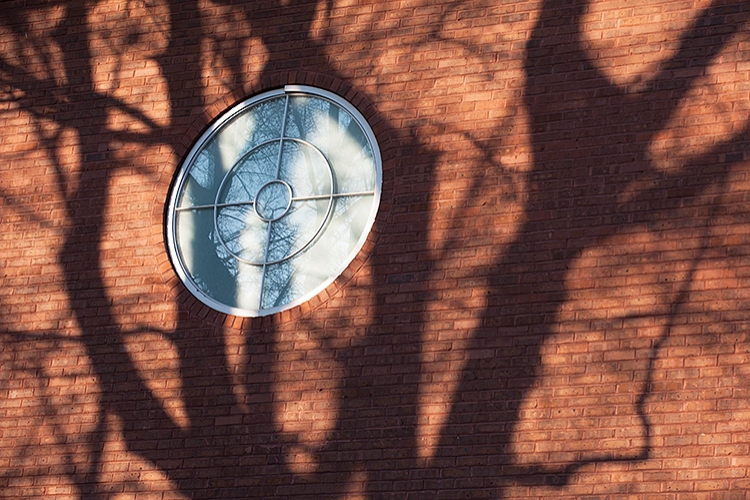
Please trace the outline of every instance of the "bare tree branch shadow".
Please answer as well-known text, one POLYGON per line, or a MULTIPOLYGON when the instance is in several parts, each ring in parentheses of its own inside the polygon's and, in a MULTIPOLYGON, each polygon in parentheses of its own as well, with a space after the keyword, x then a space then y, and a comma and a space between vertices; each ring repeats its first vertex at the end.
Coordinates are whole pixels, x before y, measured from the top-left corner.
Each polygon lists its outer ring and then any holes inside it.
MULTIPOLYGON (((689 276, 675 296, 663 334, 652 345, 646 382, 636 401, 637 415, 646 431, 647 445, 625 458, 602 454, 561 466, 515 466, 509 448, 510 430, 517 421, 520 402, 529 395, 540 361, 540 347, 556 330, 556 310, 568 299, 564 281, 516 310, 512 306, 522 276, 544 276, 534 256, 542 234, 555 235, 546 244, 555 248, 554 271, 562 275, 583 252, 621 230, 648 227, 658 216, 643 210, 619 225, 597 227, 584 237, 560 225, 545 199, 545 179, 581 179, 594 170, 580 171, 566 155, 567 145, 547 132, 550 119, 542 95, 562 94, 575 87, 551 69, 563 59, 587 78, 591 92, 569 108, 597 115, 597 97, 606 96, 619 114, 610 123, 628 133, 641 133, 652 138, 669 123, 683 98, 734 33, 746 27, 750 12, 745 2, 719 2, 703 11, 682 39, 680 50, 642 92, 632 94, 612 84, 593 66, 580 43, 580 22, 587 3, 547 0, 526 49, 526 107, 532 119, 533 167, 524 177, 533 188, 524 212, 528 216, 515 240, 489 273, 490 293, 480 329, 473 333, 465 366, 434 461, 419 459, 416 439, 419 381, 389 372, 398 364, 422 373, 425 368, 419 352, 429 315, 388 304, 386 283, 396 274, 383 269, 386 257, 372 256, 379 296, 365 335, 343 348, 313 313, 294 326, 319 338, 323 351, 343 365, 338 416, 328 441, 314 449, 315 463, 309 475, 297 475, 286 462, 289 448, 303 444, 298 435, 283 432, 274 418, 277 383, 272 358, 280 352, 277 339, 291 327, 268 322, 248 332, 244 348, 262 360, 242 369, 254 414, 244 414, 234 392, 219 328, 190 315, 184 303, 176 331, 162 330, 178 347, 190 429, 176 426, 126 351, 122 336, 153 329, 119 325, 107 297, 100 260, 94 257, 85 282, 80 281, 80 234, 94 247, 102 240, 102 213, 109 194, 106 181, 119 166, 97 156, 83 157, 82 170, 104 174, 82 179, 79 186, 72 187, 56 154, 60 135, 43 136, 42 144, 52 159, 69 220, 61 261, 81 338, 104 392, 89 466, 70 474, 82 498, 107 498, 100 480, 105 416, 114 414, 123 420, 123 434, 130 450, 159 467, 181 490, 219 499, 241 491, 246 497, 307 496, 321 483, 331 498, 344 498, 354 473, 364 472, 365 494, 376 498, 387 475, 418 471, 426 477, 441 477, 443 471, 463 467, 461 459, 477 456, 480 445, 494 448, 485 463, 498 479, 480 486, 481 494, 507 499, 510 485, 565 487, 589 464, 647 460, 653 452, 647 402, 657 357, 690 296, 690 287, 706 247, 690 262, 689 276), (222 479, 249 478, 245 484, 226 486, 220 479, 198 480, 199 470, 212 469, 222 479), (567 35, 566 55, 549 53, 548 36, 567 35), (185 445, 190 456, 179 464, 164 450, 185 445), (104 325, 91 326, 85 308, 98 306, 104 325), (103 298, 79 302, 81 287, 103 294, 103 298), (683 67, 696 68, 691 76, 676 78, 672 72, 683 67), (79 203, 96 199, 91 213, 78 210, 79 203), (411 324, 391 321, 398 312, 409 316, 411 324), (662 109, 639 107, 650 102, 670 103, 662 109), (492 360, 475 355, 487 350, 495 352, 492 360), (479 424, 491 430, 474 434, 479 424), (365 352, 386 352, 380 359, 365 352), (504 356, 508 347, 520 356, 504 356), (374 420, 384 428, 368 426, 374 420)), ((95 103, 91 116, 59 122, 59 127, 83 131, 97 126, 110 145, 114 141, 167 145, 185 129, 185 66, 175 60, 202 21, 198 3, 173 0, 168 50, 156 57, 168 84, 172 121, 162 127, 143 112, 94 88, 89 67, 80 72, 76 57, 91 63, 91 53, 77 51, 77 42, 87 43, 86 33, 70 40, 68 28, 86 18, 87 4, 67 4, 69 23, 63 22, 53 36, 64 50, 67 74, 80 76, 84 99, 95 103), (143 134, 108 130, 104 111, 113 107, 147 127, 143 134)), ((713 181, 682 197, 699 197, 717 185, 726 192, 731 170, 748 158, 747 128, 675 172, 660 172, 646 160, 647 138, 633 157, 634 174, 618 181, 616 168, 601 174, 602 182, 615 187, 593 207, 600 213, 626 213, 625 206, 671 197, 671 192, 712 168, 713 181)), ((20 66, 0 59, 1 83, 11 89, 8 95, 37 120, 62 113, 75 105, 53 79, 41 80, 20 66), (37 107, 30 95, 44 91, 55 98, 45 109, 37 107)), ((242 5, 246 19, 271 54, 259 78, 270 78, 285 69, 288 40, 267 28, 258 8, 280 8, 278 3, 242 5)), ((440 154, 403 131, 392 131, 391 155, 405 154, 404 160, 392 161, 395 179, 409 168, 433 169, 440 154)), ((322 74, 339 77, 326 60, 321 43, 309 35, 317 2, 295 2, 291 10, 298 18, 294 40, 312 51, 307 66, 322 74)), ((492 156, 503 140, 499 135, 485 139, 466 132, 463 137, 482 155, 478 163, 493 171, 494 180, 508 184, 509 196, 517 198, 516 176, 492 156)), ((422 240, 412 246, 429 257, 418 280, 431 281, 434 268, 463 242, 457 235, 433 253, 422 240)), ((606 144, 596 124, 584 124, 567 132, 572 136, 593 135, 588 153, 594 158, 606 144)), ((226 63, 233 71, 228 83, 247 84, 239 51, 226 46, 226 63)), ((468 43, 458 45, 483 60, 483 72, 492 73, 492 62, 468 43)), ((468 197, 477 197, 488 180, 478 175, 466 191, 468 197)), ((54 338, 56 334, 25 334, 6 332, 5 339, 54 338)), ((403 237, 401 230, 385 227, 379 237, 385 241, 403 237)), ((411 226, 422 237, 429 229, 429 219, 411 226)), ((408 192, 397 186, 391 192, 393 199, 408 192)), ((431 32, 432 39, 440 39, 440 25, 431 32)), ((706 240, 713 215, 705 218, 706 240)), ((668 216, 684 216, 679 207, 668 216)), ((200 78, 200 69, 191 69, 193 77, 200 78)), ((433 177, 425 183, 437 188, 433 177)), ((424 303, 435 300, 425 293, 424 303)))

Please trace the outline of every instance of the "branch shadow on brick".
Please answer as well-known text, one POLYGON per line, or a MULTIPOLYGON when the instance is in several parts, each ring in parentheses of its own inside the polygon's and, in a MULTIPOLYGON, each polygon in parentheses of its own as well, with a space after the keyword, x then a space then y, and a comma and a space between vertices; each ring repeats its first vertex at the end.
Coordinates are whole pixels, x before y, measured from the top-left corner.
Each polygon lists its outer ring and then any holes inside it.
MULTIPOLYGON (((370 498, 403 497, 404 491, 383 492, 398 483, 415 498, 434 498, 439 491, 464 488, 478 498, 509 498, 508 489, 516 485, 566 487, 584 467, 601 462, 638 462, 652 457, 651 426, 646 405, 661 347, 690 297, 690 286, 703 254, 699 251, 688 266, 688 276, 678 287, 666 323, 650 348, 648 374, 634 403, 646 438, 644 445, 628 454, 596 453, 568 463, 516 464, 509 447, 519 417, 519 408, 537 381, 543 343, 558 332, 560 308, 570 297, 565 274, 584 251, 625 230, 658 231, 657 222, 696 219, 704 248, 733 168, 749 158, 748 127, 676 170, 660 171, 647 159, 650 140, 666 126, 701 71, 680 78, 677 68, 708 68, 734 33, 746 28, 750 15, 747 2, 718 3, 704 10, 682 38, 679 51, 640 93, 625 93, 594 67, 580 41, 581 19, 588 2, 547 0, 526 46, 524 103, 531 118, 532 168, 526 175, 529 187, 522 224, 515 239, 489 272, 490 288, 480 326, 471 334, 465 365, 433 458, 426 460, 418 454, 419 374, 426 370, 419 354, 430 319, 425 310, 431 299, 426 291, 418 306, 388 302, 386 285, 398 279, 429 282, 441 262, 426 261, 423 272, 404 277, 389 273, 384 259, 374 251, 375 312, 363 336, 342 349, 313 312, 298 322, 342 368, 337 415, 329 437, 311 452, 315 459, 307 475, 299 475, 288 465, 288 452, 302 441, 278 428, 275 359, 280 328, 268 322, 247 331, 245 349, 252 361, 242 372, 251 413, 243 412, 235 394, 221 329, 181 310, 177 330, 163 333, 177 345, 188 429, 175 424, 128 354, 122 337, 126 332, 112 310, 98 252, 104 224, 102 215, 109 195, 106 182, 120 166, 100 151, 83 149, 81 184, 71 193, 60 167, 56 177, 66 198, 68 220, 60 260, 80 337, 102 391, 97 426, 91 433, 89 463, 67 472, 82 498, 94 500, 110 497, 101 475, 106 415, 118 416, 128 449, 158 467, 189 498, 346 498, 355 477, 363 483, 362 495, 370 498), (610 133, 632 138, 613 150, 605 138, 610 133), (396 325, 387 319, 401 313, 411 321, 396 325), (528 283, 542 284, 537 291, 519 293, 528 283), (549 113, 549 102, 562 103, 560 113, 549 113), (583 185, 591 189, 577 192, 568 188, 583 185)), ((61 95, 54 80, 36 82, 0 58, 3 84, 27 94, 41 89, 55 96, 53 110, 41 111, 33 99, 21 100, 21 107, 35 117, 65 115, 60 124, 84 135, 101 134, 106 145, 121 140, 153 144, 184 131, 193 102, 180 82, 200 78, 200 68, 188 68, 179 57, 196 46, 193 34, 202 24, 198 2, 171 1, 170 45, 157 59, 167 81, 173 117, 183 117, 166 128, 129 109, 150 130, 142 135, 114 132, 107 127, 106 108, 127 106, 94 90, 85 28, 86 2, 68 5, 68 20, 59 26, 54 37, 66 56, 66 72, 76 84, 75 96, 61 95), (68 117, 71 105, 85 108, 85 113, 68 117)), ((304 62, 282 58, 288 40, 269 31, 261 37, 271 56, 259 78, 275 78, 295 62, 306 70, 344 80, 326 61, 320 44, 308 34, 318 2, 291 2, 296 21, 295 41, 311 52, 304 62)), ((405 131, 391 130, 384 146, 392 164, 390 195, 395 205, 410 194, 397 178, 405 172, 425 173, 433 190, 438 153, 405 131)), ((267 2, 242 12, 255 29, 263 30, 265 15, 279 14, 283 2, 267 2)), ((411 250, 428 256, 428 218, 412 223, 411 250)), ((236 51, 229 50, 234 82, 245 82, 236 51)), ((406 236, 387 223, 378 238, 390 242, 406 236)), ((474 179, 470 193, 476 197, 491 179, 474 179)), ((55 159, 55 136, 43 145, 55 159)), ((16 343, 18 334, 7 331, 4 337, 16 343)), ((497 177, 507 182, 506 172, 497 168, 497 177)), ((459 236, 445 247, 460 246, 459 236)))

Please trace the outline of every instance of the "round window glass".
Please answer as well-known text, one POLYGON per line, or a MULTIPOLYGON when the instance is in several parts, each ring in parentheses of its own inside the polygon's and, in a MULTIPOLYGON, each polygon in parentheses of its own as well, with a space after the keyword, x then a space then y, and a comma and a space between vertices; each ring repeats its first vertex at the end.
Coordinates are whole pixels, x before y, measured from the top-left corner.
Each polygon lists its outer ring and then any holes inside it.
POLYGON ((372 130, 358 111, 337 95, 310 87, 288 86, 283 89, 258 95, 235 106, 202 135, 190 152, 179 171, 170 197, 167 225, 168 247, 177 273, 189 289, 204 303, 220 311, 241 316, 261 316, 287 309, 310 299, 332 282, 354 258, 364 243, 375 218, 380 201, 381 169, 380 155, 372 130))

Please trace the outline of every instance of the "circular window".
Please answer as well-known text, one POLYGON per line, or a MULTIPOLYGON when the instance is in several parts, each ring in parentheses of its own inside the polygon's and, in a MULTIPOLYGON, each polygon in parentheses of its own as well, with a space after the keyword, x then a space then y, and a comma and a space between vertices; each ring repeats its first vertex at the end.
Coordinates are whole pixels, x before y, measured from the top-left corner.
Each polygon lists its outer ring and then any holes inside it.
POLYGON ((168 246, 175 269, 186 286, 204 303, 220 311, 241 316, 261 316, 287 309, 310 299, 333 281, 354 258, 364 243, 374 220, 380 200, 381 166, 379 151, 372 130, 358 111, 337 95, 310 87, 288 86, 249 99, 234 107, 203 134, 189 153, 178 173, 170 198, 167 223, 168 246))

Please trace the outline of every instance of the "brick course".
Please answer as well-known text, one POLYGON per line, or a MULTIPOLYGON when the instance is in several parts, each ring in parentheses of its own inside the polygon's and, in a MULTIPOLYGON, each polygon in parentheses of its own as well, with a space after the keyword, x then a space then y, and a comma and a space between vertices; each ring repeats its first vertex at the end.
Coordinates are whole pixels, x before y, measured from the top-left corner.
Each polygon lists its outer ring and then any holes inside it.
POLYGON ((18 0, 0 8, 0 351, 0 496, 7 498, 94 499, 309 498, 366 499, 740 499, 750 490, 750 138, 750 4, 737 0, 521 0, 509 2, 421 0, 253 1, 115 0, 57 3, 18 0), (202 131, 234 103, 285 84, 313 85, 341 95, 359 109, 375 131, 383 155, 383 196, 373 233, 349 268, 317 297, 295 308, 264 318, 229 317, 202 304, 180 283, 169 261, 164 238, 165 205, 175 172, 202 131))

